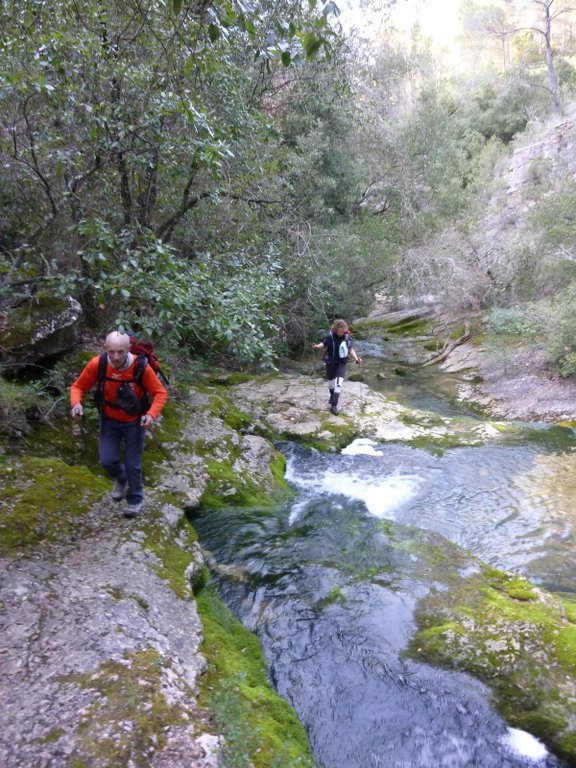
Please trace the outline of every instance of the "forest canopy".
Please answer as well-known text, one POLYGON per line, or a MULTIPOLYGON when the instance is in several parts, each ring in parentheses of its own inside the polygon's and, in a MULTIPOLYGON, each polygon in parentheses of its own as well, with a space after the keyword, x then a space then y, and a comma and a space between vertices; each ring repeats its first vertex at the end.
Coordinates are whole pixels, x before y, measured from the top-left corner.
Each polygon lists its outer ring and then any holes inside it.
POLYGON ((279 354, 302 348, 334 316, 358 317, 369 309, 377 291, 391 298, 432 295, 448 306, 488 310, 520 305, 526 318, 537 303, 538 314, 563 311, 558 292, 574 279, 566 254, 573 246, 569 165, 555 181, 556 193, 522 222, 525 242, 482 242, 482 217, 498 180, 499 164, 530 131, 565 112, 576 80, 573 60, 572 11, 558 0, 460 4, 459 25, 449 44, 459 55, 456 69, 418 21, 400 28, 398 3, 363 4, 370 31, 343 29, 337 4, 312 0, 269 3, 103 0, 81 3, 71 0, 5 0, 0 5, 0 310, 42 292, 78 298, 87 324, 99 333, 113 325, 163 338, 196 354, 271 367, 279 354))

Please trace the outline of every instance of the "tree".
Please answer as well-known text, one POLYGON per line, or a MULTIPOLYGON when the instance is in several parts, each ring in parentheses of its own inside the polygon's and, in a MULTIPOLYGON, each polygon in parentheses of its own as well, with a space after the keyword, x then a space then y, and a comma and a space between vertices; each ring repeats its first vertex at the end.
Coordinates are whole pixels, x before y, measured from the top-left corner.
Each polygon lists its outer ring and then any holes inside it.
POLYGON ((563 7, 558 8, 557 0, 531 0, 531 3, 537 7, 539 14, 540 24, 537 26, 532 26, 525 28, 534 32, 542 38, 544 45, 544 54, 547 72, 548 86, 551 96, 554 110, 558 115, 562 115, 562 106, 555 63, 555 52, 552 41, 552 27, 553 21, 562 15, 571 11, 571 8, 563 7))
MULTIPOLYGON (((186 269, 194 260, 215 270, 228 255, 190 237, 189 221, 199 208, 215 210, 223 198, 252 206, 256 179, 266 174, 260 165, 259 145, 268 142, 272 134, 269 120, 258 98, 258 81, 272 66, 298 64, 315 55, 333 36, 327 18, 336 8, 330 3, 288 1, 280 8, 266 1, 247 7, 233 0, 163 2, 159 0, 96 0, 80 4, 72 0, 7 0, 0 5, 0 52, 3 64, 0 76, 0 154, 4 186, 0 224, 0 283, 5 297, 12 297, 15 286, 47 284, 77 292, 93 321, 110 321, 118 312, 120 295, 136 320, 154 314, 145 280, 175 288, 171 264, 178 263, 178 274, 189 281, 188 299, 198 298, 193 285, 200 272, 186 269), (165 285, 161 269, 171 278, 165 285), (211 250, 210 260, 199 256, 211 250)), ((228 257, 233 264, 240 250, 232 243, 228 257)), ((269 262, 269 249, 262 250, 262 261, 269 262)), ((164 308, 173 307, 172 297, 167 296, 164 308)))

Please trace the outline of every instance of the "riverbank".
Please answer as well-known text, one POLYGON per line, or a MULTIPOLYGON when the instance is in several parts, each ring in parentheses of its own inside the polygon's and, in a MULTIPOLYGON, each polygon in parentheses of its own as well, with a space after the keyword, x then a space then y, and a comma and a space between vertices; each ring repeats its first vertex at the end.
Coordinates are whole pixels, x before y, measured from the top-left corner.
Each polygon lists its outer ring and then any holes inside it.
POLYGON ((132 521, 123 520, 120 504, 110 500, 110 482, 96 465, 96 419, 89 413, 82 432, 67 420, 50 429, 43 429, 16 445, 3 444, 0 457, 0 647, 2 711, 0 715, 0 762, 4 768, 32 765, 44 768, 134 768, 214 768, 249 752, 253 768, 267 768, 279 759, 286 766, 312 764, 306 735, 288 703, 274 692, 266 676, 266 664, 258 641, 238 623, 209 587, 208 560, 186 515, 199 506, 223 499, 236 504, 272 503, 272 499, 287 492, 283 477, 284 460, 267 440, 244 430, 248 420, 217 387, 207 386, 176 395, 145 451, 146 494, 143 515, 132 521))
MULTIPOLYGON (((517 347, 507 351, 505 356, 479 352, 476 357, 476 366, 481 382, 463 385, 461 389, 462 398, 488 411, 497 418, 512 421, 556 423, 561 422, 576 422, 576 377, 562 378, 549 369, 544 352, 517 347)), ((447 361, 446 370, 455 370, 455 359, 447 361)))
POLYGON ((416 366, 429 365, 444 347, 454 347, 434 366, 440 371, 461 376, 457 397, 492 418, 508 421, 541 422, 547 423, 576 422, 576 376, 562 378, 551 369, 546 352, 543 348, 526 346, 517 339, 504 337, 489 339, 484 332, 483 318, 477 314, 452 316, 441 314, 433 304, 389 313, 385 305, 378 305, 368 317, 356 321, 359 338, 374 340, 398 347, 400 362, 407 361, 416 366), (455 343, 455 339, 468 330, 470 338, 462 343, 455 343))
MULTIPOLYGON (((288 704, 274 693, 265 678, 266 663, 256 642, 206 588, 208 565, 216 574, 221 566, 200 546, 191 522, 197 508, 271 505, 291 492, 283 480, 284 458, 274 449, 274 440, 294 440, 335 452, 355 438, 400 442, 441 451, 453 445, 477 445, 502 439, 515 426, 490 420, 450 419, 404 407, 357 381, 346 381, 340 416, 328 411, 325 384, 320 377, 292 374, 237 379, 234 375, 207 375, 203 383, 175 396, 155 437, 146 448, 147 494, 143 518, 127 522, 107 496, 110 484, 95 464, 94 421, 78 434, 67 421, 17 450, 6 445, 0 463, 4 492, 0 533, 2 585, 0 612, 3 711, 0 717, 0 758, 5 768, 19 768, 23 763, 54 768, 72 765, 76 768, 132 766, 213 768, 223 764, 222 748, 248 752, 255 768, 268 768, 282 753, 282 768, 309 765, 311 759, 304 732, 288 704)), ((565 644, 573 626, 555 601, 550 615, 565 644)), ((529 601, 546 606, 539 593, 530 592, 529 601)), ((481 638, 466 646, 473 655, 481 638)), ((562 701, 564 693, 555 687, 555 699, 562 701)))

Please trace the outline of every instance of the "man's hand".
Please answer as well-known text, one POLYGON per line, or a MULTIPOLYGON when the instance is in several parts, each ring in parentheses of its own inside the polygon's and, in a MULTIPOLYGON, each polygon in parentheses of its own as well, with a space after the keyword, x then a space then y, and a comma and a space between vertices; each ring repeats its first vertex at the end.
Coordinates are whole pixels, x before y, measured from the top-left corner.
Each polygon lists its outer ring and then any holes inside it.
POLYGON ((83 406, 80 404, 76 404, 71 410, 71 416, 74 421, 79 422, 82 420, 83 414, 83 406))
POLYGON ((141 417, 140 424, 146 429, 150 429, 152 428, 154 424, 154 419, 148 414, 146 414, 141 417))

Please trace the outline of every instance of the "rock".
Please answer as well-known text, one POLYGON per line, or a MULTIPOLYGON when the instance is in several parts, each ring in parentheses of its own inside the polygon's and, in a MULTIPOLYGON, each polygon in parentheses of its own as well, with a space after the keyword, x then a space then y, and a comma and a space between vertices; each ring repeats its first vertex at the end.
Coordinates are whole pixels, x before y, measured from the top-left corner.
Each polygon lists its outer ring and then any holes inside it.
POLYGON ((206 579, 205 572, 206 561, 201 546, 197 541, 186 548, 188 552, 192 554, 193 558, 185 571, 185 577, 190 584, 193 592, 197 593, 200 588, 204 585, 206 579))
POLYGON ((481 362, 481 350, 471 344, 464 343, 454 348, 443 362, 439 366, 440 370, 446 373, 459 373, 463 371, 468 371, 478 368, 481 362))
POLYGON ((0 355, 6 371, 15 372, 23 368, 56 356, 72 348, 76 337, 79 321, 82 315, 81 305, 72 297, 61 298, 39 294, 23 304, 7 311, 0 328, 0 355))
POLYGON ((150 764, 151 768, 184 768, 184 766, 191 768, 218 768, 218 754, 221 743, 220 738, 206 733, 194 740, 193 729, 189 727, 176 729, 170 732, 166 745, 153 759, 150 764))
MULTIPOLYGON (((62 546, 53 562, 56 551, 38 551, 32 559, 2 560, 3 611, 0 621, 0 654, 3 659, 3 705, 0 714, 0 763, 7 768, 23 765, 98 765, 103 743, 116 744, 117 765, 129 765, 127 758, 134 749, 130 736, 136 731, 135 717, 148 713, 148 731, 158 739, 168 728, 196 717, 195 691, 206 662, 200 652, 202 628, 194 600, 178 597, 157 571, 161 563, 143 544, 145 536, 134 527, 123 537, 117 519, 114 526, 73 546, 62 546)), ((184 763, 158 762, 159 766, 180 765, 184 763)))

